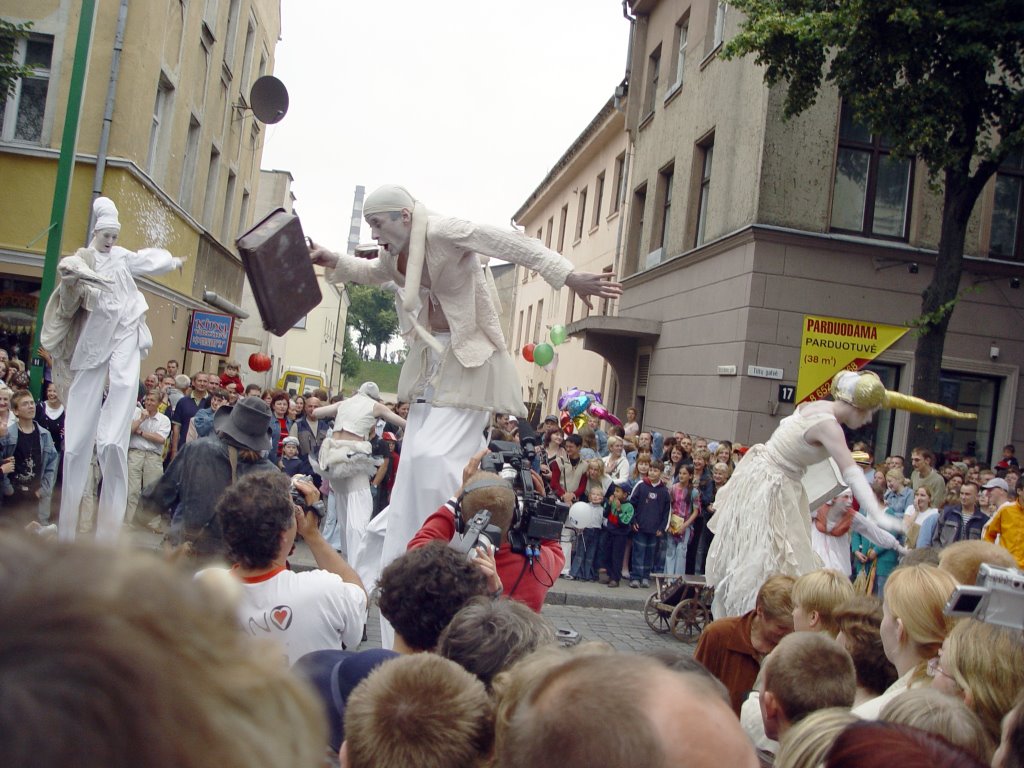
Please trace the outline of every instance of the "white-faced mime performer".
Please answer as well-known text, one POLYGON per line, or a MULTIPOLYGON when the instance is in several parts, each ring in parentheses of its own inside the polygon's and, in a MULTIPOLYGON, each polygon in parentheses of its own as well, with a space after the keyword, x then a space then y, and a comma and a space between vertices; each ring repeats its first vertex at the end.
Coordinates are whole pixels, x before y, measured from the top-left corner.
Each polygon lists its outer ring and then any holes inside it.
POLYGON ((41 336, 42 345, 54 359, 53 374, 66 408, 64 470, 58 534, 62 540, 75 539, 80 504, 89 473, 94 443, 103 480, 97 514, 96 539, 115 542, 123 524, 127 499, 127 453, 138 390, 140 362, 152 346, 152 337, 144 319, 149 306, 133 280, 134 276, 162 274, 181 267, 184 261, 159 248, 147 248, 135 253, 116 245, 120 229, 117 210, 110 198, 100 197, 93 202, 93 237, 89 246, 62 260, 58 266, 59 283, 47 304, 41 336), (110 381, 105 400, 103 392, 110 381))
POLYGON ((323 442, 317 459, 321 472, 330 479, 331 490, 322 535, 336 549, 340 549, 343 535, 346 556, 351 560, 360 549, 373 512, 373 501, 369 481, 381 462, 372 456, 372 447, 369 438, 379 418, 403 429, 407 422, 380 402, 379 388, 375 382, 364 382, 354 394, 346 400, 315 409, 312 416, 317 419, 334 418, 333 431, 323 442))
POLYGON ((420 526, 461 484, 461 473, 470 457, 486 444, 484 434, 494 411, 526 417, 517 373, 508 353, 492 291, 480 259, 496 257, 538 272, 556 290, 566 285, 589 304, 588 295, 613 298, 621 294, 621 285, 611 281, 612 275, 575 272, 570 261, 520 232, 434 214, 402 187, 389 185, 373 191, 364 202, 363 214, 380 249, 372 259, 338 255, 316 245, 311 252, 313 263, 327 267, 327 278, 335 283, 394 284, 400 321, 410 350, 400 376, 398 398, 411 403, 401 461, 389 507, 370 522, 364 548, 353 564, 368 587, 374 583, 382 567, 406 550, 407 543, 420 526))

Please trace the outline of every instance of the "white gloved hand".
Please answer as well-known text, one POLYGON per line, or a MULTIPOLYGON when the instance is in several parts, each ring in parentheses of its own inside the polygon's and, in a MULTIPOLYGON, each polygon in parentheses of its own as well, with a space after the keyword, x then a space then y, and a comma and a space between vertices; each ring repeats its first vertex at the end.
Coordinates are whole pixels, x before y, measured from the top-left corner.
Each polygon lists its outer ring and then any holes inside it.
POLYGON ((861 510, 877 525, 887 531, 894 534, 902 533, 902 520, 886 514, 879 506, 873 491, 862 470, 856 464, 844 470, 842 474, 843 481, 849 486, 858 502, 861 510))

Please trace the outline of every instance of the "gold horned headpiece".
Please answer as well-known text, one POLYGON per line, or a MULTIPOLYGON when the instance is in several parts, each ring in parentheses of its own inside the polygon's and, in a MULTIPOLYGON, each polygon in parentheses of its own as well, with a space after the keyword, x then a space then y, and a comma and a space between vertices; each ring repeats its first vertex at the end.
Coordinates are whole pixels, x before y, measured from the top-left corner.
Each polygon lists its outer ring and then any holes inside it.
POLYGON ((977 419, 977 414, 959 412, 942 405, 926 401, 920 398, 893 391, 887 391, 876 373, 869 371, 841 371, 832 378, 831 391, 834 398, 864 410, 871 410, 882 407, 897 409, 941 418, 956 419, 977 419))

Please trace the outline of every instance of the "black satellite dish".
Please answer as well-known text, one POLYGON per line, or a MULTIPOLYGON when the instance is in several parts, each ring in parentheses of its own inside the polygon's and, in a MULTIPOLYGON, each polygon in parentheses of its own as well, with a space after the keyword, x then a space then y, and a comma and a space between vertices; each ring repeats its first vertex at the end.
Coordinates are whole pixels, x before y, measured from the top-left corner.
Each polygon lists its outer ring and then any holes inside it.
POLYGON ((253 84, 250 92, 249 101, 252 110, 256 118, 263 123, 272 124, 279 122, 287 112, 289 104, 289 97, 285 85, 278 79, 271 75, 266 75, 257 79, 253 84))

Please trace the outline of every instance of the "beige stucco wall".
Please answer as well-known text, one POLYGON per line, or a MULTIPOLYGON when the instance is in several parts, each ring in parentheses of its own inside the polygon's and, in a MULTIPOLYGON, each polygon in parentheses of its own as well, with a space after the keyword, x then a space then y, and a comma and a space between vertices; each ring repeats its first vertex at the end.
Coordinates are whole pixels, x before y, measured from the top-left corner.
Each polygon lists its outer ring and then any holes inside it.
MULTIPOLYGON (((590 137, 569 157, 563 157, 564 167, 536 191, 516 222, 524 227, 528 236, 534 237, 542 227, 546 235, 549 218, 553 222, 550 248, 557 250, 562 207, 568 205, 566 232, 562 253, 580 271, 599 272, 614 265, 621 211, 611 211, 615 193, 613 186, 616 157, 625 151, 627 143, 623 113, 613 110, 602 119, 603 109, 590 137), (580 193, 585 187, 588 191, 581 239, 575 239, 580 193), (597 175, 603 171, 606 176, 597 224, 593 225, 597 175)), ((556 411, 559 394, 574 386, 592 390, 603 390, 615 384, 601 356, 583 349, 582 339, 573 338, 556 348, 558 362, 554 371, 548 372, 522 358, 520 350, 526 343, 549 342, 550 326, 568 323, 568 302, 573 300, 572 319, 581 319, 587 312, 580 298, 573 298, 567 288, 557 292, 541 278, 520 267, 516 269, 515 301, 511 309, 511 326, 508 338, 510 350, 516 362, 525 401, 537 401, 543 394, 540 418, 556 411), (531 306, 534 320, 530 328, 520 328, 520 313, 525 319, 531 306), (538 329, 537 313, 540 300, 545 302, 538 329)), ((614 304, 605 312, 614 313, 614 304)))

